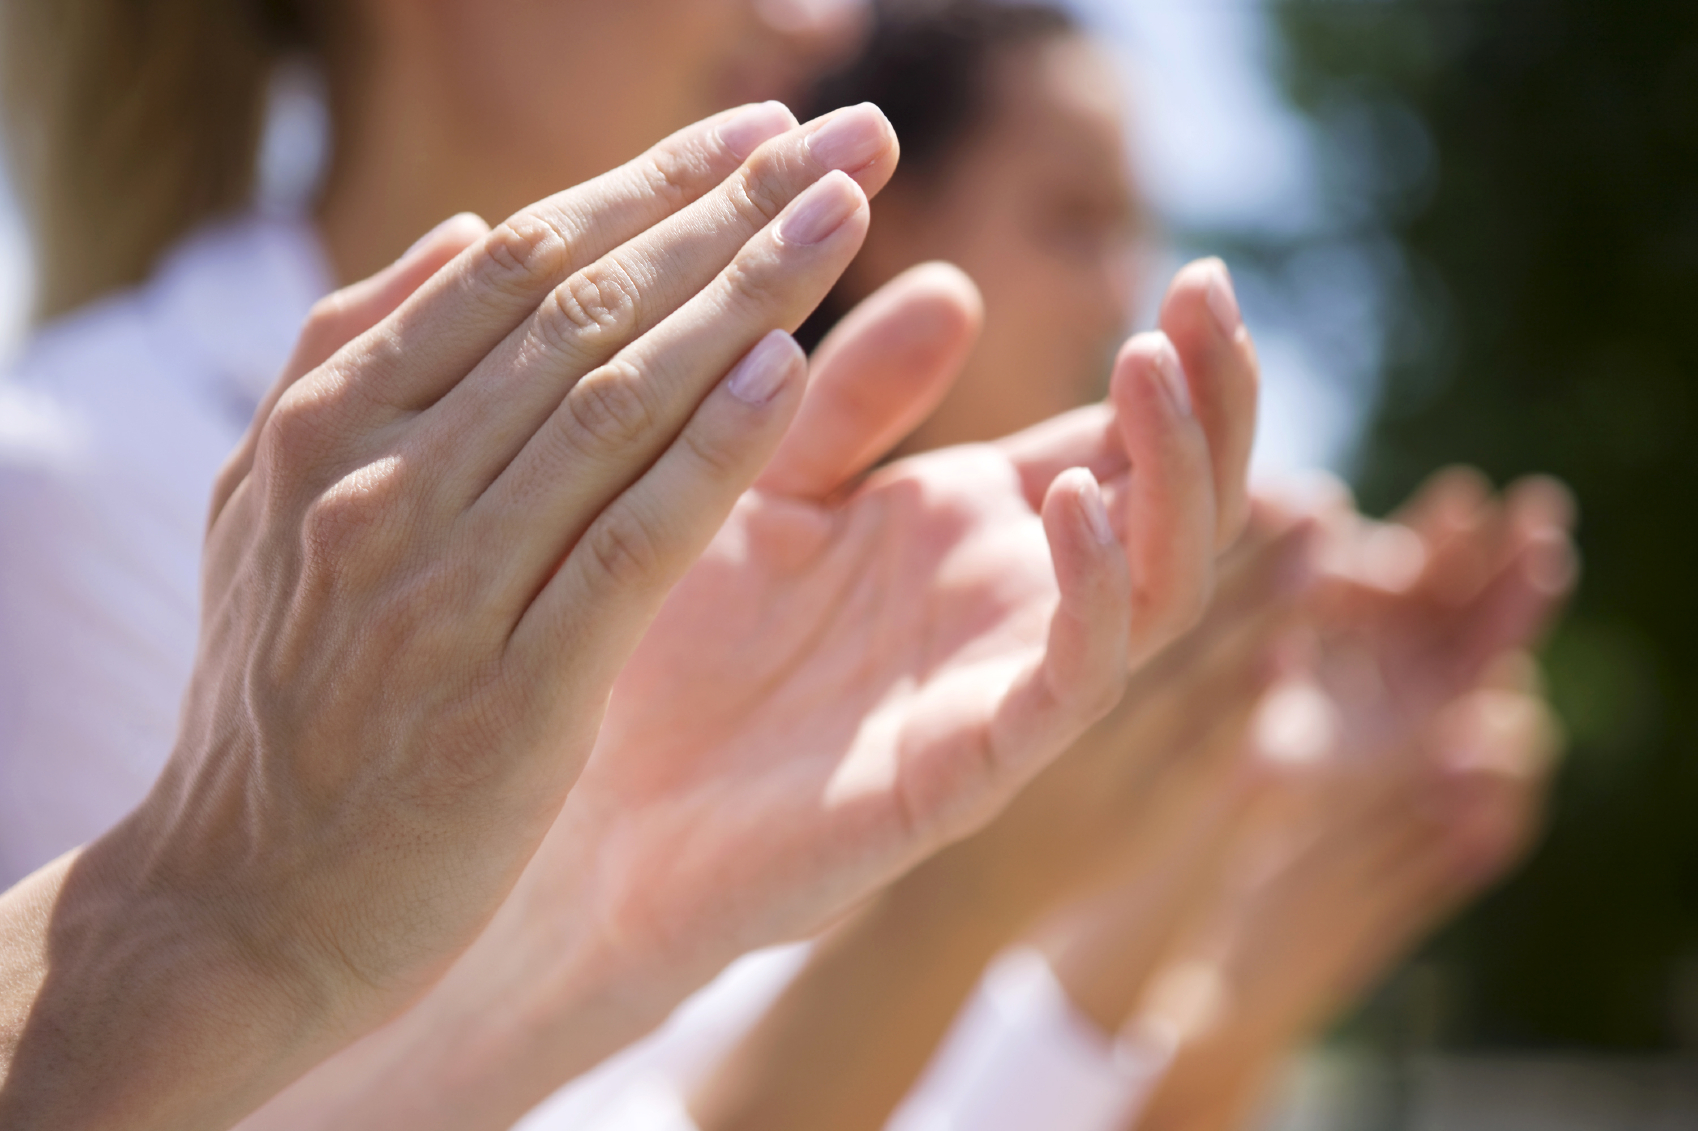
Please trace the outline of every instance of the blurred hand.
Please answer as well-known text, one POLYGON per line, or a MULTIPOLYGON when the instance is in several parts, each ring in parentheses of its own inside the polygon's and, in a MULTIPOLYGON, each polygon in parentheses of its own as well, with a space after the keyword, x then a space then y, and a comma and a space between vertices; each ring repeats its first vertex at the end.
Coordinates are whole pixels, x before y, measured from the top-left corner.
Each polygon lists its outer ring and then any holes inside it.
POLYGON ((487 235, 475 221, 439 230, 387 278, 321 308, 302 343, 302 365, 353 306, 390 315, 281 390, 220 483, 208 536, 202 641, 177 747, 149 800, 113 832, 33 885, 50 889, 34 1007, 0 1014, 24 1018, 0 1104, 5 1126, 223 1127, 294 1074, 408 1003, 481 931, 533 853, 590 752, 612 684, 661 603, 771 456, 802 397, 806 361, 787 335, 826 293, 860 246, 868 219, 864 188, 880 188, 897 159, 893 134, 878 111, 859 107, 801 131, 783 108, 761 105, 687 129, 627 167, 523 211, 487 235))
POLYGON ((1316 835, 1238 894, 1209 934, 1165 971, 1152 988, 1136 1027, 1182 1049, 1138 1127, 1218 1131, 1247 1126, 1286 1057, 1330 1022, 1437 924, 1513 864, 1532 842, 1559 735, 1549 711, 1523 680, 1502 686, 1494 677, 1435 716, 1411 749, 1377 776, 1357 778, 1352 794, 1316 835))
POLYGON ((1334 711, 1332 745, 1347 765, 1396 749, 1408 749, 1435 713, 1472 688, 1499 656, 1531 646, 1572 587, 1576 570, 1570 535, 1574 508, 1564 488, 1550 479, 1532 478, 1516 483, 1498 499, 1474 471, 1452 468, 1435 476, 1388 525, 1361 520, 1342 500, 1333 507, 1324 569, 1328 581, 1318 593, 1314 617, 1314 682, 1334 711))

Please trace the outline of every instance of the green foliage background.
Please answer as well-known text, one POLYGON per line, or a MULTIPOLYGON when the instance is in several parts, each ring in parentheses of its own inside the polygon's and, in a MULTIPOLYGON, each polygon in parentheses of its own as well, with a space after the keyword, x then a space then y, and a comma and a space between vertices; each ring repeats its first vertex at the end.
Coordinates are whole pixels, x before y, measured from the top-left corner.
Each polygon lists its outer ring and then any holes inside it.
MULTIPOLYGON (((1574 487, 1582 506, 1583 590, 1546 656, 1551 689, 1573 737, 1543 849, 1518 878, 1487 899, 1431 947, 1424 968, 1439 973, 1437 1039, 1452 1046, 1572 1046, 1643 1051, 1698 1043, 1698 535, 1698 83, 1698 3, 1688 0, 1286 0, 1276 8, 1284 87, 1317 130, 1327 199, 1320 226, 1297 237, 1262 239, 1242 248, 1274 289, 1319 241, 1371 265, 1387 317, 1377 412, 1354 475, 1365 505, 1382 511, 1408 495, 1429 470, 1447 462, 1472 462, 1500 482, 1531 471, 1553 472, 1574 487)), ((1381 1000, 1381 1014, 1410 1012, 1381 1000)))

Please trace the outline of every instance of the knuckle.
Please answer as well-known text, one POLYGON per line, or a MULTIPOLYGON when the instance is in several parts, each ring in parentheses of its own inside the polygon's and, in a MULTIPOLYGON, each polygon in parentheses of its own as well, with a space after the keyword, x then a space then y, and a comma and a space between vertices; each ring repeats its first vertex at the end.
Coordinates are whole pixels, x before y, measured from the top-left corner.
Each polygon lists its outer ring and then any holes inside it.
POLYGON ((742 218, 754 228, 763 228, 775 221, 786 205, 791 195, 786 189, 783 167, 770 155, 757 155, 754 161, 745 167, 728 187, 728 199, 742 218))
POLYGON ((644 165, 644 174, 650 193, 674 210, 686 205, 693 195, 690 185, 692 178, 689 166, 680 154, 663 148, 649 153, 644 165))
POLYGON ((552 292, 551 300, 539 314, 539 327, 548 346, 570 354, 580 352, 583 338, 624 338, 634 331, 640 316, 640 290, 630 274, 614 260, 607 259, 574 274, 552 292))
POLYGON ((784 288, 778 284, 772 273, 753 265, 740 256, 724 270, 723 279, 727 300, 733 310, 766 311, 781 303, 784 297, 784 288))
POLYGON ((487 284, 512 293, 527 293, 566 274, 571 258, 571 241, 560 227, 536 212, 521 212, 500 225, 481 243, 482 269, 479 273, 487 284))
POLYGON ((336 572, 356 558, 363 557, 379 539, 379 534, 394 521, 403 495, 399 462, 391 457, 357 468, 342 477, 308 503, 302 519, 302 535, 309 559, 332 566, 336 572))
POLYGON ((593 573, 599 577, 603 588, 620 587, 649 581, 658 573, 660 562, 659 545, 652 527, 634 508, 627 504, 606 513, 585 535, 584 548, 593 573))
POLYGON ((348 305, 344 292, 338 291, 317 300, 310 308, 301 333, 301 343, 320 348, 326 343, 341 336, 342 327, 348 316, 348 305))
POLYGON ((329 430, 322 401, 305 395, 302 391, 292 390, 281 398, 262 427, 259 439, 258 459, 277 476, 287 479, 299 479, 324 458, 329 446, 329 430))
POLYGON ((623 364, 613 363, 584 378, 568 394, 565 401, 567 426, 576 445, 593 450, 619 450, 636 444, 653 430, 658 419, 656 407, 651 404, 641 374, 623 364))
POLYGON ((742 467, 747 446, 734 441, 724 429, 710 428, 699 421, 684 429, 681 440, 691 457, 711 479, 721 480, 732 478, 742 467))

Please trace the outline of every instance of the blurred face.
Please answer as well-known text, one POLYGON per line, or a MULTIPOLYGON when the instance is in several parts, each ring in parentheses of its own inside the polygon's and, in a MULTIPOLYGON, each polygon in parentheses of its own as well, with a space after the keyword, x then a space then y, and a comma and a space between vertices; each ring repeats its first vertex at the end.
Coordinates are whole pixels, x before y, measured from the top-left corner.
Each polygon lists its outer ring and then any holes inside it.
MULTIPOLYGON (((415 76, 403 89, 427 93, 430 114, 480 176, 497 178, 515 206, 614 166, 676 129, 738 101, 790 96, 798 80, 833 54, 852 49, 863 12, 862 0, 366 0, 372 54, 385 65, 415 76)), ((400 122, 407 112, 398 109, 387 116, 400 122)))
POLYGON ((958 264, 978 283, 986 301, 986 332, 968 367, 942 407, 904 446, 910 451, 999 437, 1099 397, 1134 302, 1135 254, 1141 229, 1141 207, 1131 179, 1118 79, 1108 55, 1083 37, 1065 37, 1020 49, 999 62, 992 77, 999 94, 992 116, 943 177, 931 184, 894 186, 875 204, 875 220, 867 248, 855 266, 850 288, 859 294, 917 262, 941 258, 958 264))

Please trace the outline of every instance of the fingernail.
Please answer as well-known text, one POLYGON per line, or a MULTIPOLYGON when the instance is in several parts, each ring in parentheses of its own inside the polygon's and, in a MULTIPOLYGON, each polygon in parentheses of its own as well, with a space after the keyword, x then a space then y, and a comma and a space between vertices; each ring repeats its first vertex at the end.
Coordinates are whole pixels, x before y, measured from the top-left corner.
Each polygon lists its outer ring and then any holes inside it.
POLYGON ((1216 260, 1205 291, 1205 300, 1223 335, 1230 339, 1235 338, 1242 325, 1242 317, 1229 272, 1224 263, 1216 260))
POLYGON ((815 160, 828 169, 852 172, 865 167, 876 159, 889 144, 888 124, 882 112, 869 102, 839 113, 808 137, 808 148, 815 160))
POLYGON ((469 219, 477 219, 474 213, 460 212, 442 221, 412 243, 409 247, 395 262, 399 263, 405 261, 428 244, 442 232, 457 224, 463 223, 469 219))
POLYGON ((769 402, 786 383, 792 373, 796 371, 796 362, 802 351, 791 335, 781 330, 775 330, 762 339, 736 366, 726 380, 727 392, 750 406, 762 406, 769 402))
POLYGON ((783 103, 774 100, 744 108, 732 116, 718 128, 718 135, 722 144, 740 160, 748 158, 761 144, 788 131, 797 125, 796 119, 783 103))
POLYGON ((785 243, 801 246, 818 244, 836 232, 864 203, 865 198, 858 186, 845 172, 837 171, 829 174, 807 190, 793 202, 780 224, 778 234, 785 243))
POLYGON ((1164 336, 1160 349, 1155 353, 1154 362, 1157 375, 1176 413, 1183 417, 1191 417, 1193 410, 1189 387, 1178 356, 1171 343, 1164 336))
POLYGON ((1083 473, 1080 492, 1078 498, 1083 517, 1088 528, 1100 544, 1108 545, 1114 542, 1114 535, 1100 486, 1095 477, 1088 469, 1080 469, 1083 473))

